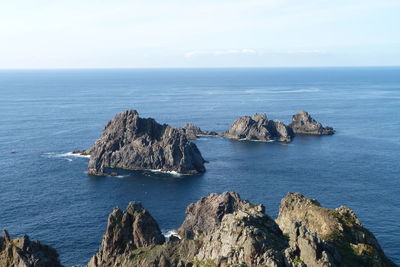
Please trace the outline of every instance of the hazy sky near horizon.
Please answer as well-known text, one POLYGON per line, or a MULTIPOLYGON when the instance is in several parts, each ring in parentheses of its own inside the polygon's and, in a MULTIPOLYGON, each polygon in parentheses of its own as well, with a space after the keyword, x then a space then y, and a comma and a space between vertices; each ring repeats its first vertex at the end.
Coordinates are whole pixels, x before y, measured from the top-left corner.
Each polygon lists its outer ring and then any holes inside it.
POLYGON ((18 0, 8 1, 0 0, 0 68, 97 68, 184 67, 311 66, 355 66, 400 65, 400 0, 240 0, 165 0, 112 0, 18 0))

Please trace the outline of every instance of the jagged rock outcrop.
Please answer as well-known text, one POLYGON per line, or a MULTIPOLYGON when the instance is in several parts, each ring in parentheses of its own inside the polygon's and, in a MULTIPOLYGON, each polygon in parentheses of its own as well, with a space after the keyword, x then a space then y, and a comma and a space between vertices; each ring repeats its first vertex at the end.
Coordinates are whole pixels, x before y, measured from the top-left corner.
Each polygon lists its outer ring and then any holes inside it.
POLYGON ((223 217, 227 214, 232 213, 243 207, 245 203, 236 192, 226 192, 220 195, 213 193, 206 197, 201 198, 198 202, 189 205, 186 210, 186 216, 184 221, 178 230, 178 234, 183 237, 192 238, 199 235, 208 233, 221 223, 223 217))
POLYGON ((182 128, 186 135, 188 139, 196 139, 200 136, 215 136, 219 134, 213 131, 202 131, 201 128, 193 124, 187 123, 182 128))
POLYGON ((287 239, 282 233, 277 224, 270 217, 265 214, 263 205, 254 205, 239 199, 238 205, 230 212, 225 213, 221 218, 221 222, 217 224, 207 232, 200 233, 193 239, 202 241, 200 248, 194 257, 195 261, 202 263, 213 262, 218 266, 284 266, 285 260, 282 251, 288 246, 287 239))
MULTIPOLYGON (((293 233, 299 222, 307 231, 312 232, 330 246, 335 248, 336 252, 331 249, 326 249, 331 252, 331 257, 336 260, 331 261, 338 266, 395 266, 385 255, 374 235, 363 226, 358 219, 353 211, 347 207, 342 206, 334 210, 322 207, 316 200, 305 197, 298 193, 289 193, 281 202, 279 215, 276 221, 284 233, 288 234, 293 233)), ((299 255, 304 262, 309 258, 303 256, 300 251, 299 255)), ((318 265, 322 267, 327 265, 318 265)))
POLYGON ((86 153, 90 155, 90 160, 88 164, 88 173, 94 175, 105 175, 105 168, 117 168, 131 170, 149 170, 172 171, 185 174, 197 174, 205 171, 204 160, 196 145, 188 140, 183 130, 164 124, 158 124, 153 118, 140 118, 138 112, 134 110, 128 110, 115 116, 105 127, 102 135, 86 153))
POLYGON ((121 255, 124 255, 135 249, 163 244, 165 240, 156 221, 153 218, 148 211, 144 209, 140 202, 130 202, 125 212, 117 207, 113 211, 109 216, 108 221, 107 230, 102 241, 100 250, 90 261, 89 266, 114 266, 121 259, 121 255))
POLYGON ((302 110, 297 114, 292 116, 292 121, 289 125, 292 129, 295 134, 299 134, 320 135, 331 135, 335 133, 334 129, 331 127, 323 127, 322 124, 313 119, 306 111, 302 110))
POLYGON ((39 241, 31 241, 27 235, 21 238, 17 238, 11 239, 7 231, 4 231, 4 235, 0 239, 0 267, 62 267, 59 258, 57 251, 49 246, 41 244, 39 241))
POLYGON ((342 207, 336 210, 323 209, 315 200, 308 199, 299 194, 290 194, 282 201, 279 216, 276 222, 266 215, 262 205, 255 205, 241 199, 237 193, 227 192, 220 195, 212 194, 188 206, 185 219, 178 231, 179 236, 171 236, 168 241, 164 242, 157 224, 143 207, 131 204, 125 213, 117 209, 110 215, 106 232, 99 253, 92 258, 88 267, 109 266, 262 266, 310 266, 315 267, 338 266, 395 266, 384 254, 373 235, 363 227, 350 209, 342 207), (131 227, 137 221, 148 222, 131 227), (149 240, 145 242, 135 242, 140 239, 149 240), (129 219, 123 218, 129 214, 129 219))
POLYGON ((301 265, 318 267, 335 266, 341 266, 341 258, 338 252, 335 247, 320 239, 316 233, 311 232, 306 228, 299 222, 295 222, 291 227, 289 232, 286 232, 289 238, 289 247, 285 251, 285 258, 287 265, 292 266, 301 265))
POLYGON ((247 116, 242 117, 234 121, 229 130, 223 133, 222 135, 228 138, 234 139, 245 140, 270 141, 291 142, 294 135, 290 127, 287 126, 283 123, 277 120, 273 121, 268 119, 266 114, 256 114, 251 117, 247 116))

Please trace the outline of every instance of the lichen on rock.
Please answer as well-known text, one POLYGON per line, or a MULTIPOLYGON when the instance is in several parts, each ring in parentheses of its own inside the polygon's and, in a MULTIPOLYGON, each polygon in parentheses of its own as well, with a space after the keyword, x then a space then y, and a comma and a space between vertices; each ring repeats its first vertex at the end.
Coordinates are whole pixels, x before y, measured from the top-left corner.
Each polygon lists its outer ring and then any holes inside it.
POLYGON ((21 238, 10 238, 8 232, 4 230, 3 236, 0 239, 0 267, 5 267, 63 267, 62 266, 59 260, 59 255, 55 249, 47 245, 42 244, 38 241, 31 241, 27 235, 21 238))
POLYGON ((363 227, 355 215, 349 208, 343 207, 333 210, 324 208, 315 200, 307 198, 297 193, 292 193, 282 200, 278 219, 275 221, 265 214, 264 206, 252 204, 244 200, 235 192, 226 192, 220 195, 213 193, 188 206, 185 219, 178 230, 179 236, 172 236, 165 242, 160 236, 160 231, 155 221, 143 207, 133 209, 128 207, 127 211, 114 210, 110 217, 100 250, 91 260, 88 267, 111 266, 178 266, 182 267, 197 266, 278 266, 292 267, 309 266, 317 267, 338 266, 395 266, 384 254, 373 235, 363 227), (149 224, 140 224, 140 228, 128 226, 144 216, 149 224), (142 237, 145 230, 147 242, 135 242, 138 235, 142 237), (122 223, 125 214, 132 214, 128 224, 122 223), (332 239, 333 234, 339 235, 332 239))
POLYGON ((283 232, 287 234, 291 233, 296 226, 300 223, 308 231, 315 233, 320 239, 336 249, 336 254, 340 256, 335 260, 347 266, 396 266, 385 255, 374 235, 367 229, 363 226, 355 214, 350 208, 342 206, 336 209, 330 209, 322 207, 319 202, 313 199, 307 198, 298 193, 289 193, 281 202, 278 218, 276 220, 283 232))

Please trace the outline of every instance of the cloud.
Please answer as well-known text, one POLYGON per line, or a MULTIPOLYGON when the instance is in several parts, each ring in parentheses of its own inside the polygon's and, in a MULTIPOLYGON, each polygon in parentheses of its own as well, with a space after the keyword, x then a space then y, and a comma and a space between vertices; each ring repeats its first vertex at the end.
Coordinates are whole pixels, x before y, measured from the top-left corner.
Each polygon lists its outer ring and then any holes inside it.
POLYGON ((243 49, 235 49, 213 50, 195 50, 186 52, 184 55, 187 58, 191 58, 205 56, 214 56, 237 55, 261 55, 259 56, 266 55, 324 55, 329 53, 324 50, 315 49, 301 50, 294 50, 272 51, 249 49, 245 48, 243 49))
POLYGON ((253 49, 249 49, 246 48, 242 49, 236 49, 216 50, 196 50, 187 52, 183 55, 187 58, 190 58, 200 56, 208 55, 212 56, 231 55, 256 55, 257 51, 253 49))
POLYGON ((289 54, 306 55, 323 55, 328 54, 328 52, 324 50, 315 49, 312 49, 308 50, 291 50, 279 52, 276 52, 276 54, 289 54))

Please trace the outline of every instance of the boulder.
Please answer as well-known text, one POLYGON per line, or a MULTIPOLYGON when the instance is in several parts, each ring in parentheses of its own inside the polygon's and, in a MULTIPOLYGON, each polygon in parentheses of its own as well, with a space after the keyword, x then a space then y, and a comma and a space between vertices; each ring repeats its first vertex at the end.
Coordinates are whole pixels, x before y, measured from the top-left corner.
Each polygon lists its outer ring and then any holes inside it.
POLYGON ((334 129, 331 127, 326 127, 322 126, 322 124, 313 119, 306 111, 302 110, 297 114, 292 116, 292 121, 289 125, 295 134, 321 135, 331 135, 335 133, 334 129))
POLYGON ((151 118, 140 118, 136 110, 128 110, 115 116, 104 128, 103 134, 89 150, 84 153, 91 155, 88 166, 88 173, 92 175, 106 175, 105 168, 117 168, 129 170, 149 170, 172 171, 184 174, 197 174, 205 171, 204 165, 205 161, 202 156, 196 145, 188 140, 185 134, 181 129, 175 128, 165 124, 161 125, 151 118))
POLYGON ((249 116, 245 116, 238 119, 233 122, 229 130, 223 133, 222 135, 228 138, 241 140, 264 141, 270 141, 291 142, 294 135, 290 127, 287 126, 283 123, 277 120, 273 121, 268 119, 266 114, 256 114, 251 117, 249 116))

